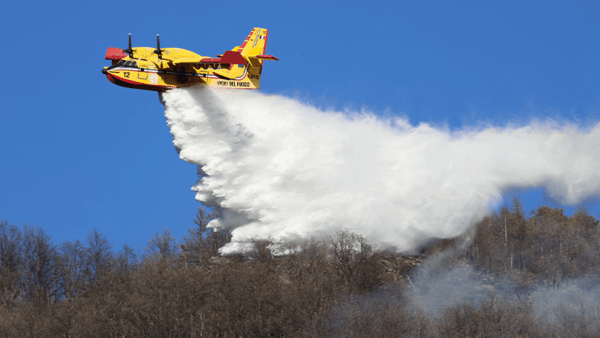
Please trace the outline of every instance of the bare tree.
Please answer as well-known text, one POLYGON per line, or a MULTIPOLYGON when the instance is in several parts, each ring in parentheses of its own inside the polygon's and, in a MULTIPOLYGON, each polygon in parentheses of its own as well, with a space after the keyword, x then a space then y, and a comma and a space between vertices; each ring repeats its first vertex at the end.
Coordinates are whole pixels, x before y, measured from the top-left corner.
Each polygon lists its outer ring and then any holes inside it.
POLYGON ((337 272, 347 286, 353 289, 363 290, 367 290, 379 284, 380 278, 377 267, 377 258, 375 257, 371 246, 363 236, 351 232, 345 229, 336 230, 336 234, 328 239, 331 247, 331 261, 337 272))
POLYGON ((117 267, 117 273, 121 275, 129 275, 139 267, 139 263, 137 259, 137 256, 135 252, 131 247, 126 244, 123 244, 122 248, 117 255, 116 261, 117 267))
POLYGON ((206 263, 211 257, 218 256, 220 248, 231 241, 231 235, 229 231, 215 231, 208 227, 209 222, 219 217, 221 212, 220 208, 216 207, 207 213, 204 207, 200 206, 197 211, 194 221, 197 227, 190 229, 188 235, 184 238, 182 246, 184 258, 188 262, 195 264, 206 263))
POLYGON ((87 269, 88 253, 86 249, 78 239, 75 242, 65 241, 58 246, 57 268, 58 270, 58 280, 62 296, 67 301, 72 301, 78 297, 85 286, 87 269))
POLYGON ((39 306, 44 303, 48 304, 55 301, 59 295, 59 289, 57 265, 57 255, 56 250, 51 241, 42 228, 37 227, 33 227, 26 225, 23 230, 22 245, 23 250, 22 281, 22 285, 26 298, 31 301, 35 300, 39 306))
POLYGON ((0 269, 1 273, 0 278, 0 303, 8 308, 12 308, 20 299, 22 295, 22 290, 19 285, 22 262, 21 230, 16 226, 11 225, 6 221, 0 221, 0 269))
POLYGON ((96 228, 93 228, 88 235, 87 239, 86 256, 86 271, 87 283, 93 284, 100 278, 108 274, 112 267, 113 259, 112 247, 106 237, 99 232, 96 228))
POLYGON ((170 261, 176 258, 179 253, 179 249, 176 238, 172 234, 171 230, 169 228, 165 228, 162 233, 156 231, 154 236, 148 241, 148 245, 146 248, 147 259, 159 259, 165 261, 170 261))

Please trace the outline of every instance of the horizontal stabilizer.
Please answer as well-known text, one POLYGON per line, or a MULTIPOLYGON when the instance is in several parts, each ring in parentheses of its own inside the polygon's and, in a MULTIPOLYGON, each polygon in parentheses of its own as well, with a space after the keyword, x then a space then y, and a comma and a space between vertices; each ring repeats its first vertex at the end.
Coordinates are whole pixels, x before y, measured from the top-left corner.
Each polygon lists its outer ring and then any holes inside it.
POLYGON ((260 60, 274 60, 276 61, 280 60, 272 55, 255 55, 257 56, 253 56, 260 60))
POLYGON ((124 52, 121 48, 108 47, 105 57, 105 60, 120 60, 127 56, 128 54, 124 52))

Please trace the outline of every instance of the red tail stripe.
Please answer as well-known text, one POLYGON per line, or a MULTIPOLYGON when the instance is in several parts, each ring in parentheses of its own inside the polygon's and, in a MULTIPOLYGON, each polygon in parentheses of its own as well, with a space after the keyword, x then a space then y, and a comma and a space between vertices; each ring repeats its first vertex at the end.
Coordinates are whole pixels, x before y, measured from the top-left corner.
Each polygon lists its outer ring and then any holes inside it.
POLYGON ((268 38, 269 31, 267 29, 266 31, 265 38, 265 42, 264 47, 263 54, 266 53, 266 50, 268 38))
POLYGON ((244 41, 242 45, 240 47, 242 50, 246 45, 249 40, 250 40, 256 29, 257 28, 254 28, 247 37, 244 41))

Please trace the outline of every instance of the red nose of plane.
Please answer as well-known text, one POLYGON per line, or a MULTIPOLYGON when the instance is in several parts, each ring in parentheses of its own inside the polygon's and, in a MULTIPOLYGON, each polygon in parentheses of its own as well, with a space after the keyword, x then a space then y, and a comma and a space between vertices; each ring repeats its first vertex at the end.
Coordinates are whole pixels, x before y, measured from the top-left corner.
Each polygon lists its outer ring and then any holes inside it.
POLYGON ((106 74, 107 79, 111 82, 116 84, 115 78, 110 74, 106 74))

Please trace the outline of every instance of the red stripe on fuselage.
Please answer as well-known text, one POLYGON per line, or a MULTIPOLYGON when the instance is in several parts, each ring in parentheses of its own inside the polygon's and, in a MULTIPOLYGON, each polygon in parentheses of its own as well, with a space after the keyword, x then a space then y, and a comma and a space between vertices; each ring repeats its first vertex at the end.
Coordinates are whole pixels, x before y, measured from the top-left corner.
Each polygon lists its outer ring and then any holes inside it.
POLYGON ((174 86, 152 85, 147 84, 124 79, 116 76, 112 74, 106 74, 108 80, 117 85, 124 87, 137 89, 141 89, 155 91, 163 91, 167 89, 176 88, 178 87, 174 86))

